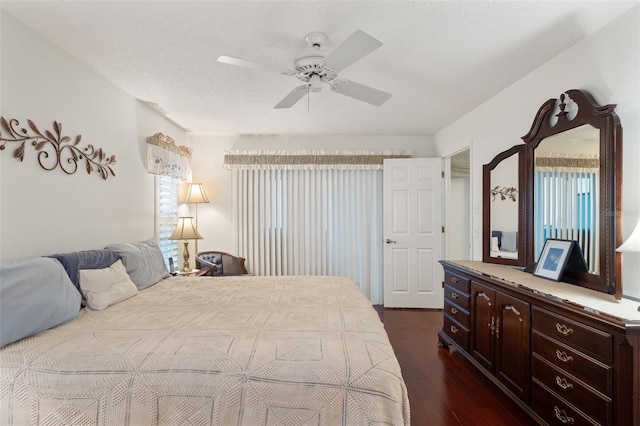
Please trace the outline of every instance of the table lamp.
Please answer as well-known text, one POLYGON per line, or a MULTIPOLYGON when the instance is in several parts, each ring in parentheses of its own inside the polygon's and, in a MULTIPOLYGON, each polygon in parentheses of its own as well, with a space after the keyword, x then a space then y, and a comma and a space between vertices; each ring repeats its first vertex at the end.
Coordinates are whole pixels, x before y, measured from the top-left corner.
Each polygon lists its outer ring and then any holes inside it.
MULTIPOLYGON (((618 252, 626 253, 627 252, 640 252, 640 220, 639 220, 631 234, 625 242, 619 247, 617 249, 618 252)), ((637 310, 640 311, 640 305, 637 310)))
POLYGON ((169 238, 172 240, 184 240, 183 261, 183 267, 181 271, 185 273, 191 272, 191 269, 189 265, 189 261, 188 240, 193 239, 195 240, 202 239, 202 237, 194 226, 193 221, 193 217, 179 217, 177 225, 175 229, 169 238))
MULTIPOLYGON (((184 203, 187 204, 195 204, 195 228, 198 229, 198 203, 210 203, 204 191, 203 184, 201 183, 191 183, 188 190, 184 203)), ((197 239, 195 243, 195 247, 196 255, 198 252, 198 244, 197 239)))

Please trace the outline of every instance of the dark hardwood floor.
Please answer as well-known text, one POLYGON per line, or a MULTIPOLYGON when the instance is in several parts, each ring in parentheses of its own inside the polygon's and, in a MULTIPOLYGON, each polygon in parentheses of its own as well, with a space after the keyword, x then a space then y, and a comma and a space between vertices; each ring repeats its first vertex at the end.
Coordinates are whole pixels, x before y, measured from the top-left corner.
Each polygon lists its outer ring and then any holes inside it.
POLYGON ((384 309, 380 306, 375 306, 384 324, 401 367, 403 376, 408 389, 411 411, 411 425, 443 426, 448 425, 480 425, 493 426, 536 425, 532 419, 456 351, 449 351, 438 346, 437 332, 442 328, 443 315, 441 311, 430 310, 384 309))

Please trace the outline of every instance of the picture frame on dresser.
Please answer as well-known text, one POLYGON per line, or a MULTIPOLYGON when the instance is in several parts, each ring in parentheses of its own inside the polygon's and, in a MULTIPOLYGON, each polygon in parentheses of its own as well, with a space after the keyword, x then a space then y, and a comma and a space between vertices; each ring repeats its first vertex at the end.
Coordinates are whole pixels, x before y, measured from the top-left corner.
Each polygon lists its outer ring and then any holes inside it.
POLYGON ((553 280, 558 282, 562 278, 565 271, 570 270, 576 272, 587 272, 587 267, 585 261, 579 246, 575 240, 566 240, 549 238, 546 241, 539 259, 533 272, 534 275, 553 280))
POLYGON ((559 281, 565 268, 571 252, 575 243, 574 241, 568 240, 547 239, 546 241, 539 259, 533 272, 534 275, 549 279, 556 281, 559 281))
POLYGON ((585 262, 583 254, 577 242, 578 241, 548 238, 545 242, 542 252, 534 270, 533 275, 557 281, 561 280, 566 272, 570 272, 574 273, 579 272, 583 273, 588 271, 588 267, 585 262))

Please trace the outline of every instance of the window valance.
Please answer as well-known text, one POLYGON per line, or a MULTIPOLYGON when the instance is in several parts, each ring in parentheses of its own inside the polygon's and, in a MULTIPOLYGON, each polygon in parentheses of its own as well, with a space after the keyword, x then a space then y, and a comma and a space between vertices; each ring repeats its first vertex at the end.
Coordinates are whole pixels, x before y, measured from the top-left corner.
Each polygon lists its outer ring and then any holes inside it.
POLYGON ((191 175, 191 148, 184 146, 177 146, 172 138, 161 133, 157 133, 147 138, 147 171, 152 174, 171 176, 183 180, 189 179, 191 175))
POLYGON ((536 155, 535 165, 536 171, 552 172, 571 171, 569 172, 598 173, 600 164, 598 154, 566 153, 545 153, 536 155))
POLYGON ((261 170, 282 169, 295 169, 308 170, 329 169, 352 170, 373 170, 382 168, 383 160, 387 158, 411 158, 411 153, 406 151, 395 151, 389 150, 375 151, 371 150, 351 151, 273 151, 254 150, 235 151, 225 151, 224 168, 229 169, 261 170))

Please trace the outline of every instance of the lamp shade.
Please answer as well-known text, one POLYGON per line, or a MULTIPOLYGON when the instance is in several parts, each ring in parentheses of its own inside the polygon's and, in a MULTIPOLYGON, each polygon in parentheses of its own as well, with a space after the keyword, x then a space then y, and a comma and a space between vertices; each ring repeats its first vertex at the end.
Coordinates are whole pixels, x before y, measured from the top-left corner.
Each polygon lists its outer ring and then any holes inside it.
POLYGON ((185 204, 210 203, 204 191, 203 184, 201 183, 191 183, 188 190, 185 200, 185 204))
POLYGON ((177 225, 175 229, 168 239, 175 240, 202 239, 203 237, 199 233, 193 223, 193 217, 179 217, 177 225))
POLYGON ((639 220, 630 236, 617 250, 619 252, 640 252, 640 220, 639 220))

